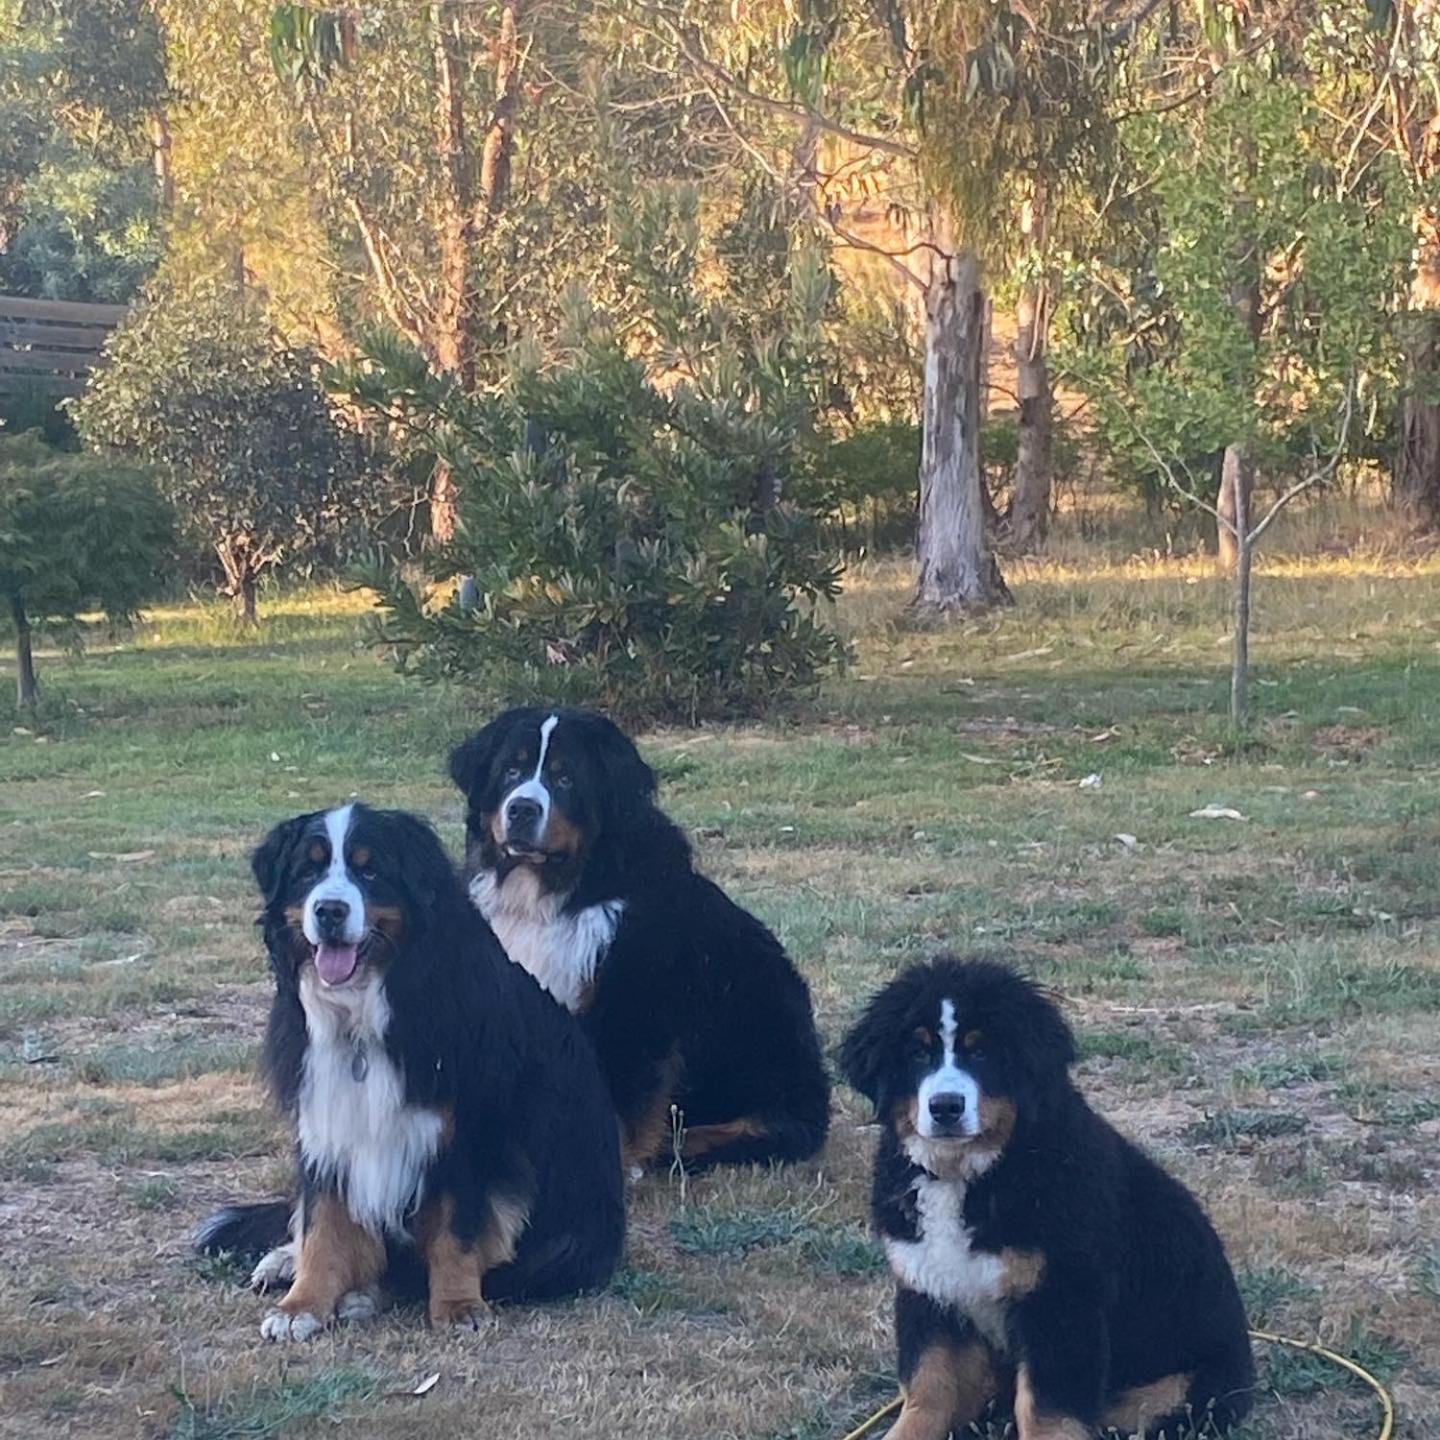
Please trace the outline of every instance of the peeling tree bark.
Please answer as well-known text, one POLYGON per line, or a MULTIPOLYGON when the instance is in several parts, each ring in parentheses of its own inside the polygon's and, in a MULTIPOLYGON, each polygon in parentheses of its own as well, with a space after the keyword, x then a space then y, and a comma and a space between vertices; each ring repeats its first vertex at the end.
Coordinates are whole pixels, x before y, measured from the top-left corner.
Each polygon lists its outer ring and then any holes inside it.
POLYGON ((1440 529, 1440 217, 1425 211, 1416 221, 1416 268, 1410 291, 1410 331, 1405 348, 1405 370, 1398 437, 1391 475, 1391 501, 1420 530, 1440 529))
POLYGON ((1010 603, 1011 597, 987 542, 979 451, 984 301, 976 255, 969 250, 934 258, 924 296, 925 314, 923 424, 916 590, 912 607, 921 614, 952 614, 1010 603))
POLYGON ((1017 332, 1015 348, 1019 410, 1014 492, 1010 508, 1007 538, 1013 547, 1023 551, 1040 547, 1046 538, 1050 514, 1052 479, 1053 390, 1048 367, 1048 300, 1044 287, 1037 283, 1023 286, 1017 305, 1017 332))

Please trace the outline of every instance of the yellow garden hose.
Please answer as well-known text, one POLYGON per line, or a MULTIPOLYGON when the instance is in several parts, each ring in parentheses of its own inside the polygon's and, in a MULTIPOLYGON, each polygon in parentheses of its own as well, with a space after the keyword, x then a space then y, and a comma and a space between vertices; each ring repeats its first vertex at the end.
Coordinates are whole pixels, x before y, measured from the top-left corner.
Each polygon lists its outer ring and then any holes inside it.
MULTIPOLYGON (((1390 1393, 1381 1381, 1353 1360, 1315 1343, 1293 1339, 1264 1331, 1251 1330, 1252 1338, 1269 1343, 1314 1353, 1345 1369, 1369 1385, 1379 1399, 1382 1413, 1382 1424, 1374 1440, 1392 1440, 1394 1427, 1394 1405, 1390 1393)), ((903 1405, 902 1397, 897 1396, 844 1436, 842 1440, 859 1440, 903 1405)))

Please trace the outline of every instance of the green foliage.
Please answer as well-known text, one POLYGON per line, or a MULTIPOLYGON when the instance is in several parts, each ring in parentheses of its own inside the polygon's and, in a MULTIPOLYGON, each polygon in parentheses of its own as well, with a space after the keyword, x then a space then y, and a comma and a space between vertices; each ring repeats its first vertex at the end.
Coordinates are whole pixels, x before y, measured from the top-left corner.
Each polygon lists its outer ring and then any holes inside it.
POLYGON ((684 716, 754 710, 791 692, 809 690, 845 656, 820 607, 839 591, 839 566, 819 540, 813 514, 790 491, 804 492, 796 442, 810 425, 817 392, 817 317, 828 293, 823 270, 802 256, 790 263, 791 290, 768 330, 708 294, 696 280, 702 252, 693 196, 680 192, 639 199, 618 232, 628 264, 619 304, 624 325, 572 293, 555 360, 542 365, 521 356, 506 387, 490 397, 468 397, 430 375, 418 356, 387 341, 371 342, 367 369, 352 369, 338 379, 358 400, 405 422, 453 469, 460 493, 458 538, 431 561, 431 581, 473 574, 482 600, 472 611, 454 601, 432 606, 393 569, 370 574, 385 613, 378 636, 425 677, 484 678, 514 691, 592 700, 634 715, 684 716), (540 454, 523 444, 527 431, 545 438, 540 454))
POLYGON ((30 624, 45 625, 73 643, 79 638, 74 624, 81 610, 98 607, 115 623, 131 617, 142 601, 157 591, 171 536, 171 514, 150 477, 137 468, 103 458, 54 450, 33 433, 0 437, 0 594, 17 628, 30 624))
POLYGON ((252 603, 255 582, 267 569, 323 558, 365 515, 357 439, 340 423, 322 388, 315 357, 277 342, 258 307, 243 294, 216 282, 181 288, 161 283, 110 340, 107 362, 76 409, 78 425, 88 443, 155 464, 170 497, 193 530, 214 549, 231 592, 252 603))
POLYGON ((1205 103, 1132 118, 1123 131, 1133 175, 1150 177, 1129 240, 1075 268, 1064 362, 1092 400, 1096 441, 1114 475, 1146 484, 1170 464, 1185 485, 1206 499, 1215 498, 1219 455, 1230 443, 1247 445, 1263 477, 1278 481, 1309 471, 1339 443, 1347 392, 1356 392, 1356 414, 1347 439, 1346 457, 1363 452, 1367 427, 1384 426, 1393 407, 1393 340, 1384 307, 1395 292, 1409 243, 1394 170, 1378 160, 1363 190, 1347 188, 1338 172, 1343 145, 1312 84, 1300 75, 1277 73, 1268 56, 1221 71, 1205 103), (1258 338, 1235 302, 1251 277, 1258 286, 1258 338))
POLYGON ((23 6, 13 0, 0 5, 0 197, 7 236, 0 254, 0 290, 47 298, 124 302, 135 292, 159 259, 157 200, 145 123, 166 95, 164 36, 150 9, 139 0, 44 0, 23 6))

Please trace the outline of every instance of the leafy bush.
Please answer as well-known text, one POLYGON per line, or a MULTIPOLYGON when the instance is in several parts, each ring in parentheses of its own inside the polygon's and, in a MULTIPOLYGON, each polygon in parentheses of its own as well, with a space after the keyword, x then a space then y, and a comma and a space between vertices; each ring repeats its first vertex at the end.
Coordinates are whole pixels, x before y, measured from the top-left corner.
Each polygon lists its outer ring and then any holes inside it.
POLYGON ((340 424, 319 380, 318 361, 277 341, 257 304, 231 286, 204 282, 187 288, 159 284, 109 341, 107 362, 76 409, 78 427, 88 443, 155 464, 170 497, 191 528, 212 548, 245 619, 254 620, 257 583, 267 570, 313 558, 363 517, 366 498, 357 439, 340 424))
POLYGON ((365 363, 336 378, 356 399, 412 426, 452 468, 459 491, 457 538, 427 560, 430 582, 472 575, 479 598, 472 609, 408 583, 394 567, 369 572, 384 612, 377 635, 421 675, 485 679, 514 693, 594 702, 633 716, 693 717, 755 710, 790 692, 809 689, 844 658, 844 645, 825 620, 820 604, 838 594, 840 570, 804 503, 795 447, 815 404, 813 315, 825 303, 826 278, 802 258, 791 262, 791 300, 766 333, 732 323, 724 304, 697 301, 693 212, 684 200, 661 196, 641 203, 627 221, 626 247, 645 261, 614 320, 572 295, 557 353, 544 364, 521 361, 499 394, 471 397, 429 373, 419 356, 384 338, 370 342, 365 363))
POLYGON ((116 622, 128 618, 144 598, 157 591, 171 536, 171 515, 148 474, 98 457, 55 450, 34 433, 0 437, 0 597, 13 630, 20 704, 33 704, 37 689, 31 649, 32 628, 44 626, 72 643, 78 642, 77 615, 94 605, 116 622))

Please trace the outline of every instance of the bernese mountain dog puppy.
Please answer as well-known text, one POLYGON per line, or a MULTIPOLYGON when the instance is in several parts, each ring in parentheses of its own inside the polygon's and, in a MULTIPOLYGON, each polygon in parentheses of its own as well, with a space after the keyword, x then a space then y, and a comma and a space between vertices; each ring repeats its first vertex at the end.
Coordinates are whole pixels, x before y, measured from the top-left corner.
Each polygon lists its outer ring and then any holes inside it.
POLYGON ((1167 1437, 1227 1428, 1248 1410, 1255 1374, 1243 1306, 1221 1242, 1195 1197, 1091 1109, 1067 1074, 1076 1054, 1071 1033, 1052 1000, 1002 964, 944 958, 907 970, 877 994, 842 1045, 842 1072, 875 1106, 882 1131, 872 1181, 873 1220, 897 1280, 895 1323, 904 1406, 889 1440, 940 1440, 976 1421, 993 1401, 1012 1398, 1019 1440, 1088 1440, 1098 1426, 1167 1437))
POLYGON ((621 1120, 624 1156, 631 1170, 670 1154, 677 1135, 686 1165, 801 1160, 820 1150, 828 1130, 829 1086, 806 984, 771 931, 695 870, 687 840, 655 804, 656 779, 630 739, 610 720, 592 711, 527 707, 508 710, 453 751, 450 774, 465 795, 469 892, 510 956, 587 1024, 621 1120))
MULTIPOLYGON (((263 1053, 263 1069, 278 1103, 295 1124, 301 1182, 296 1246, 277 1252, 294 1281, 260 1328, 272 1340, 305 1340, 338 1319, 363 1319, 378 1307, 381 1283, 421 1270, 432 1325, 474 1329, 491 1300, 556 1297, 605 1286, 622 1250, 625 1212, 617 1124, 592 1048, 575 1020, 503 954, 429 826, 412 815, 353 804, 284 821, 255 851, 251 865, 265 901, 261 920, 275 986, 263 1053)), ((222 1210, 202 1227, 200 1246, 213 1251, 278 1244, 289 1222, 289 1203, 222 1210)))

